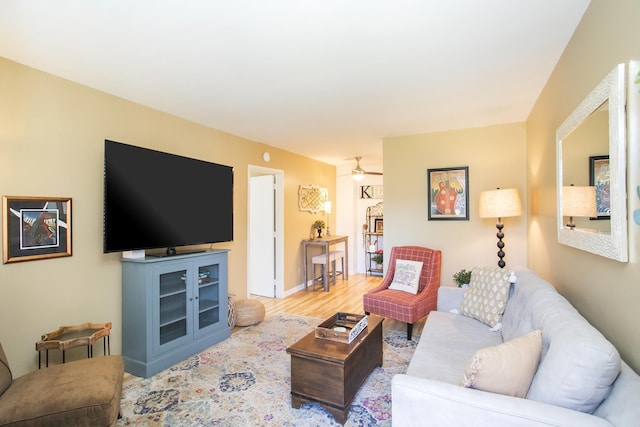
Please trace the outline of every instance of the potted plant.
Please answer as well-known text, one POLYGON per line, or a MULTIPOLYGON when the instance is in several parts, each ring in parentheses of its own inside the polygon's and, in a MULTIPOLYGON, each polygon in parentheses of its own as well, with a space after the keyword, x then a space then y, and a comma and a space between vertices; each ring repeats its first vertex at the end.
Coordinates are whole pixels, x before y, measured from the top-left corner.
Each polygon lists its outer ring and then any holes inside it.
POLYGON ((375 263, 377 268, 381 269, 382 268, 383 260, 383 252, 381 251, 376 251, 375 256, 374 254, 371 258, 371 261, 375 263))
POLYGON ((470 283, 471 277, 471 271, 468 271, 464 269, 463 269, 453 274, 453 278, 458 287, 463 287, 463 285, 467 285, 470 283))
POLYGON ((325 222, 322 220, 317 220, 312 224, 312 228, 316 230, 317 232, 317 237, 320 238, 321 236, 322 231, 325 227, 325 222))

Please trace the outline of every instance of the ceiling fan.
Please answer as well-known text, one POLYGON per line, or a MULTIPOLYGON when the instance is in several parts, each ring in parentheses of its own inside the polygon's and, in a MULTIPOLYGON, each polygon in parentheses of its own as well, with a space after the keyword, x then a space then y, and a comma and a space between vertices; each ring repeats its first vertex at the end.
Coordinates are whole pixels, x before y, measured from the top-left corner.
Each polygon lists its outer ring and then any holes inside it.
POLYGON ((383 173, 381 172, 369 172, 362 169, 359 163, 362 157, 360 156, 356 156, 355 159, 357 163, 355 168, 353 169, 352 170, 352 178, 357 181, 360 181, 364 179, 364 175, 383 175, 383 173))

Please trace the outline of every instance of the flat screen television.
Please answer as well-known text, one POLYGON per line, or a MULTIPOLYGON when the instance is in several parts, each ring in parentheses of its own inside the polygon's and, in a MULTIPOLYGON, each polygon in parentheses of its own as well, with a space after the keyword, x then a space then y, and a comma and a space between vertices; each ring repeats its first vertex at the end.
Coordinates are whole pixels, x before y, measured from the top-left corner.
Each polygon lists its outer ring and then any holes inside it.
POLYGON ((175 247, 233 241, 233 171, 232 167, 112 141, 105 139, 104 164, 104 253, 126 251, 166 248, 166 255, 174 255, 175 247))

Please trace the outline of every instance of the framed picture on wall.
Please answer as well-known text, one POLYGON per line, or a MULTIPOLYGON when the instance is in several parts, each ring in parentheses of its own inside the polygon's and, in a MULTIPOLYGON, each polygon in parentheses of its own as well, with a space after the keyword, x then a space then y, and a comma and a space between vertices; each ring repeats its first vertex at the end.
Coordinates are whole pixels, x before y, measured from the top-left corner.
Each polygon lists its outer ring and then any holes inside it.
POLYGON ((599 156, 589 156, 589 185, 595 187, 596 195, 597 217, 592 217, 593 220, 610 219, 611 214, 610 199, 610 185, 609 162, 609 155, 603 155, 599 156))
POLYGON ((2 210, 3 224, 3 262, 7 263, 68 256, 72 256, 71 235, 71 198, 13 197, 3 196, 2 210))
POLYGON ((427 173, 428 205, 428 220, 469 220, 469 189, 468 166, 463 167, 454 167, 446 168, 428 169, 427 173))

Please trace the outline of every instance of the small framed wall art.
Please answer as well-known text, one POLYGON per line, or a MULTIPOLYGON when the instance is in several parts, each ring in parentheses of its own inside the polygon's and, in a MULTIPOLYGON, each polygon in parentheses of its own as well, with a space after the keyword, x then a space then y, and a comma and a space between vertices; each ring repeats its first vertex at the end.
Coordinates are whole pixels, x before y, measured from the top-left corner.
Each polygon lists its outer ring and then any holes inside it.
POLYGON ((600 156, 589 156, 589 185, 595 187, 596 197, 597 217, 592 217, 591 219, 611 219, 610 190, 609 156, 610 155, 602 155, 600 156))
POLYGON ((71 198, 41 197, 19 197, 3 196, 2 204, 3 230, 3 263, 7 263, 68 256, 72 256, 71 203, 71 198))
POLYGON ((459 167, 428 169, 427 173, 428 205, 428 220, 469 220, 469 189, 468 166, 459 167))
POLYGON ((328 202, 328 189, 314 185, 305 186, 300 184, 298 192, 298 203, 300 211, 307 211, 311 213, 316 213, 324 210, 325 202, 328 202))

